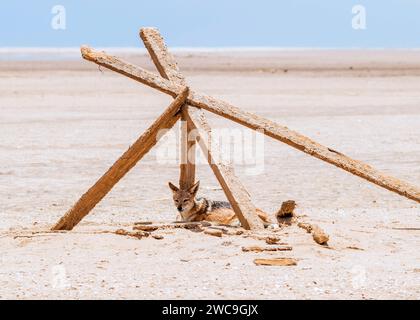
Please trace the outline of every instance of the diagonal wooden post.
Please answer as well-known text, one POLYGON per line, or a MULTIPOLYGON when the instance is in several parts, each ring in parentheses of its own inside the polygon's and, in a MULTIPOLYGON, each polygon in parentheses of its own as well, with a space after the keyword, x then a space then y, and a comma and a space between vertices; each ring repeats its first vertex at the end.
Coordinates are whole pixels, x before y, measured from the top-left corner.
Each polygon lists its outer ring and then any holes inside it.
MULTIPOLYGON (((286 127, 264 118, 242 110, 223 101, 203 94, 198 92, 190 91, 187 101, 189 105, 207 110, 221 116, 236 122, 249 128, 256 130, 261 130, 267 135, 291 146, 305 153, 322 160, 373 183, 379 186, 420 203, 420 188, 416 186, 383 173, 361 161, 355 160, 333 149, 322 145, 301 134, 286 127)), ((124 61, 118 58, 91 49, 87 47, 82 47, 82 56, 88 60, 124 75, 167 94, 175 96, 182 90, 182 86, 173 83, 159 76, 124 61)))
MULTIPOLYGON (((256 214, 256 208, 252 203, 249 194, 236 176, 232 167, 226 164, 215 162, 214 159, 220 159, 220 157, 214 155, 217 149, 212 148, 214 154, 212 155, 209 144, 211 138, 210 133, 210 127, 202 110, 197 108, 190 108, 185 105, 182 109, 182 113, 181 117, 182 123, 185 127, 181 129, 181 147, 180 188, 185 189, 189 188, 195 181, 195 139, 191 139, 193 130, 200 132, 200 145, 209 162, 212 169, 242 226, 246 229, 255 229, 262 228, 263 224, 256 214)), ((161 35, 156 28, 141 28, 140 35, 149 53, 161 76, 177 84, 186 85, 185 79, 179 70, 178 66, 173 56, 168 50, 161 35)))
MULTIPOLYGON (((154 63, 158 71, 162 77, 182 86, 186 86, 186 79, 181 73, 174 57, 168 50, 161 35, 156 28, 142 28, 140 31, 140 36, 154 63)), ((180 188, 185 190, 191 187, 195 181, 195 140, 187 138, 191 136, 191 128, 188 124, 183 112, 181 115, 181 126, 180 155, 180 173, 179 182, 180 188)))
POLYGON ((235 174, 232 166, 222 163, 220 155, 218 153, 219 148, 215 141, 212 140, 211 135, 211 130, 203 113, 195 112, 189 112, 188 109, 183 109, 182 112, 187 120, 189 125, 195 130, 196 139, 202 150, 212 170, 224 191, 225 194, 237 216, 243 228, 250 230, 263 228, 263 224, 256 214, 256 208, 252 203, 249 194, 235 174))
POLYGON ((162 129, 168 129, 172 127, 180 117, 180 109, 185 103, 189 89, 185 87, 176 98, 167 108, 163 113, 136 141, 107 171, 76 203, 53 227, 52 230, 72 230, 74 226, 78 224, 106 195, 121 178, 132 169, 141 158, 156 144, 160 137, 158 132, 162 129))

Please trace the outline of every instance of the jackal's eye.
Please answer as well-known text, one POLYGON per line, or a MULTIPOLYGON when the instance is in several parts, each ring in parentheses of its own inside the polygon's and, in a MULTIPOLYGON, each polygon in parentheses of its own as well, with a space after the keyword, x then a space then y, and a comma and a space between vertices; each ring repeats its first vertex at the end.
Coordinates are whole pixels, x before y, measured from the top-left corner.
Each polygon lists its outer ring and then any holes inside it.
POLYGON ((188 202, 187 198, 186 200, 185 198, 183 201, 184 204, 188 202))

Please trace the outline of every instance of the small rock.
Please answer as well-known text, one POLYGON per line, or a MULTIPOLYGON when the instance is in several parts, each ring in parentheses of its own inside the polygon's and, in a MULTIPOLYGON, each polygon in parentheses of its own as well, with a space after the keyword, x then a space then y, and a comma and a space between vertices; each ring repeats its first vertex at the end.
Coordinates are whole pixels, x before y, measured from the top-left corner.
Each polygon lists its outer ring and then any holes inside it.
POLYGON ((205 230, 204 228, 204 233, 210 235, 218 237, 222 237, 223 233, 223 231, 218 229, 212 229, 206 228, 205 230))

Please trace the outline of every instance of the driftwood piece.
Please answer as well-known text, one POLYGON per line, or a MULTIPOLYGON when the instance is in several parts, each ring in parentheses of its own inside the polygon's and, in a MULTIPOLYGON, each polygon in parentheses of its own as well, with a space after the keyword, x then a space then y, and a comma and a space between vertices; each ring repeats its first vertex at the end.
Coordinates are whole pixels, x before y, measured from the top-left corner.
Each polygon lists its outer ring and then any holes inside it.
MULTIPOLYGON (((368 165, 360 161, 351 158, 331 148, 326 147, 297 132, 291 130, 274 122, 251 113, 242 110, 223 101, 197 92, 191 91, 188 96, 187 103, 195 107, 202 108, 255 130, 262 130, 266 135, 285 143, 301 151, 338 167, 373 183, 417 202, 420 202, 420 188, 416 186, 383 173, 368 165)), ((133 79, 167 94, 175 96, 181 92, 182 86, 171 82, 159 76, 105 53, 93 50, 87 47, 82 47, 81 50, 83 58, 133 79)))
POLYGON ((265 242, 270 245, 274 245, 279 243, 281 239, 278 237, 272 236, 268 236, 265 238, 265 242))
POLYGON ((204 228, 204 233, 208 235, 219 237, 222 237, 223 233, 223 231, 218 229, 206 228, 205 230, 204 228))
POLYGON ((166 79, 183 86, 187 86, 184 76, 180 72, 178 65, 172 54, 168 50, 163 38, 160 33, 158 29, 149 27, 140 29, 140 36, 154 63, 157 68, 160 75, 166 79))
POLYGON ((294 214, 294 210, 296 206, 296 202, 293 200, 287 200, 282 203, 280 210, 279 210, 276 215, 278 221, 280 217, 281 218, 288 218, 293 216, 294 214))
POLYGON ((312 225, 312 235, 315 242, 321 245, 326 245, 329 239, 329 236, 317 225, 312 225))
MULTIPOLYGON (((186 86, 186 82, 185 77, 181 74, 176 61, 172 54, 168 50, 163 38, 157 28, 142 28, 140 31, 140 36, 154 63, 159 73, 162 77, 182 86, 186 86)), ((181 189, 189 189, 195 182, 195 139, 190 139, 192 128, 188 124, 185 115, 181 114, 181 139, 180 144, 181 158, 179 184, 181 189)))
POLYGON ((254 252, 273 251, 291 251, 293 247, 289 246, 267 246, 263 247, 259 246, 249 246, 247 247, 242 247, 242 251, 247 252, 254 252))
POLYGON ((138 221, 133 223, 135 224, 133 225, 150 225, 154 223, 151 221, 138 221))
POLYGON ((289 258, 274 258, 270 259, 255 259, 254 262, 256 265, 271 266, 295 266, 297 265, 297 261, 295 259, 289 258))
POLYGON ((312 229, 312 225, 308 223, 299 222, 298 225, 301 228, 307 231, 307 233, 311 233, 312 229))
POLYGON ((309 233, 311 233, 313 238, 315 242, 321 245, 327 245, 329 238, 328 234, 327 234, 318 226, 319 225, 300 222, 298 224, 299 227, 304 229, 309 233))
POLYGON ((211 138, 211 130, 206 121, 199 113, 188 112, 184 109, 181 111, 185 114, 189 124, 196 130, 197 137, 197 141, 216 177, 222 187, 225 194, 231 205, 243 228, 248 229, 263 229, 263 224, 257 214, 255 206, 252 203, 249 194, 235 174, 232 167, 226 164, 221 162, 221 158, 218 152, 218 147, 215 142, 211 138))
POLYGON ((161 223, 153 224, 141 224, 135 223, 133 227, 134 230, 138 230, 149 231, 151 232, 156 230, 171 229, 202 229, 203 227, 207 227, 211 226, 211 223, 206 221, 201 221, 199 222, 183 222, 165 223, 159 224, 161 223))
MULTIPOLYGON (((191 138, 191 133, 193 129, 188 123, 184 113, 182 111, 181 116, 181 128, 180 151, 180 169, 179 184, 180 188, 185 190, 191 187, 195 182, 195 165, 196 143, 195 139, 191 138)), ((183 108, 188 108, 188 106, 184 106, 183 108)))
POLYGON ((167 129, 172 127, 178 119, 180 115, 178 111, 185 102, 188 92, 188 88, 184 88, 172 103, 168 107, 164 112, 138 139, 109 169, 76 203, 53 227, 52 230, 70 230, 82 220, 125 174, 131 170, 135 165, 157 142, 160 138, 158 133, 162 129, 167 129))
POLYGON ((157 230, 159 227, 160 226, 152 225, 135 225, 133 228, 133 230, 140 230, 150 232, 157 230))
POLYGON ((144 237, 148 237, 150 234, 147 232, 141 231, 131 232, 123 229, 119 229, 115 231, 115 234, 120 235, 134 237, 138 239, 140 239, 144 237))

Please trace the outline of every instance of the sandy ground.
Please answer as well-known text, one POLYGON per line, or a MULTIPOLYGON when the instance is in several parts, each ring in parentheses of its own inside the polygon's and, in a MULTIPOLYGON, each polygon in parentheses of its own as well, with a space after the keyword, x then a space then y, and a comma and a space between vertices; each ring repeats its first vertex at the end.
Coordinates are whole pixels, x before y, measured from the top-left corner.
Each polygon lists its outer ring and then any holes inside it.
MULTIPOLYGON (((282 229, 276 233, 294 248, 291 252, 271 253, 247 253, 240 251, 243 245, 264 244, 259 240, 238 236, 214 237, 185 230, 159 231, 164 240, 145 238, 141 240, 102 232, 123 227, 129 230, 134 221, 173 221, 176 215, 167 182, 179 179, 175 153, 168 155, 166 163, 156 160, 160 156, 154 151, 147 155, 73 231, 59 234, 30 234, 49 228, 165 108, 172 99, 152 89, 83 61, 67 61, 18 62, 2 61, 0 67, 0 298, 121 299, 235 298, 240 299, 283 299, 287 298, 336 299, 418 299, 420 295, 420 205, 378 187, 269 138, 264 139, 264 169, 251 176, 248 169, 253 166, 236 165, 236 172, 250 193, 255 204, 267 212, 274 212, 285 199, 297 200, 299 213, 325 229, 330 235, 330 249, 313 243, 310 235, 295 226, 282 229), (253 265, 256 257, 291 257, 297 259, 299 265, 288 267, 266 267, 253 265)), ((178 58, 191 86, 285 125, 337 150, 368 163, 385 172, 420 186, 420 51, 324 52, 282 52, 182 54, 178 58)), ((224 196, 207 165, 198 165, 198 174, 202 187, 200 195, 223 200, 224 196)), ((214 128, 241 128, 235 124, 208 115, 214 128)), ((152 70, 147 56, 126 58, 152 70)))

